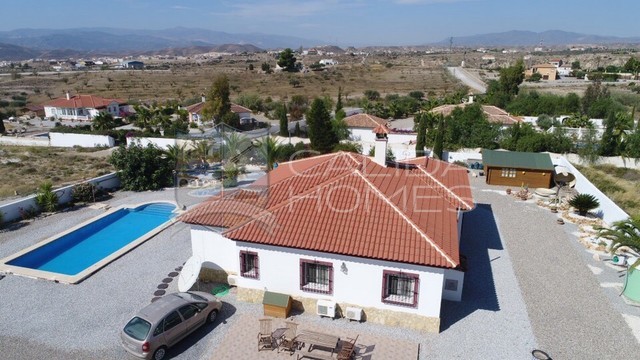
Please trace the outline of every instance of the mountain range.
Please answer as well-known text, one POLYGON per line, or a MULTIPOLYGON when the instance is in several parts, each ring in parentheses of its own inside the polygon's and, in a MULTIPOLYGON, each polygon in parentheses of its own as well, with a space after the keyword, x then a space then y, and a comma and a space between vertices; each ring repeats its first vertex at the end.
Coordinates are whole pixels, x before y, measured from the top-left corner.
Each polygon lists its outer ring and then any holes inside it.
MULTIPOLYGON (((162 30, 142 30, 107 28, 45 29, 19 29, 7 31, 0 31, 0 60, 14 61, 35 58, 91 57, 106 55, 173 54, 186 56, 209 52, 252 52, 267 49, 310 47, 325 43, 321 40, 309 39, 292 36, 257 33, 236 34, 197 28, 176 27, 162 30)), ((423 45, 448 47, 452 39, 455 47, 466 46, 534 46, 542 43, 545 46, 579 45, 628 44, 640 44, 640 37, 623 37, 591 35, 555 30, 541 32, 513 31, 449 38, 440 42, 423 45)))
POLYGON ((580 45, 628 44, 636 44, 640 43, 640 37, 626 37, 604 36, 584 34, 557 30, 551 30, 542 32, 522 31, 515 30, 499 33, 492 33, 458 37, 448 38, 436 44, 448 47, 451 39, 454 46, 535 46, 541 44, 545 46, 580 45))

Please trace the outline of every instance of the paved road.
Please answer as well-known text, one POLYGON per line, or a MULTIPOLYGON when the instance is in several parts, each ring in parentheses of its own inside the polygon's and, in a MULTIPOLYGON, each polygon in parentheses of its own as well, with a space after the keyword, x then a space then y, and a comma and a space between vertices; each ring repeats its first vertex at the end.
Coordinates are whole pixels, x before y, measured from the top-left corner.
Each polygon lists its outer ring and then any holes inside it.
POLYGON ((486 84, 476 77, 461 67, 448 67, 449 72, 464 83, 464 84, 473 89, 482 93, 486 93, 486 84))

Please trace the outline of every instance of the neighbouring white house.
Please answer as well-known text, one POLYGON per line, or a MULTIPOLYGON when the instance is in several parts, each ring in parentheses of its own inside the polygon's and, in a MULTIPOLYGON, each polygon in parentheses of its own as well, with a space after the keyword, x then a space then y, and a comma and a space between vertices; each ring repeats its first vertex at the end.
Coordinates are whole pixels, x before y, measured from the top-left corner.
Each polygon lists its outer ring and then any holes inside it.
POLYGON ((462 265, 459 247, 464 212, 474 208, 467 170, 456 165, 423 157, 400 163, 385 163, 386 139, 382 133, 377 140, 376 158, 353 153, 341 152, 283 163, 248 187, 225 192, 194 207, 180 217, 181 221, 190 225, 193 256, 199 258, 203 267, 199 276, 218 281, 228 281, 237 286, 237 297, 243 301, 261 302, 265 291, 284 293, 294 297, 294 306, 315 313, 318 301, 334 304, 344 313, 347 307, 362 309, 368 321, 438 332, 440 327, 440 312, 442 300, 461 301, 465 270, 462 265))
POLYGON ((319 64, 326 66, 333 66, 338 64, 338 61, 337 61, 333 59, 321 59, 319 62, 319 64))
POLYGON ((55 99, 47 102, 43 104, 45 117, 49 118, 53 118, 61 120, 81 120, 90 121, 100 113, 105 112, 117 117, 126 115, 127 111, 127 104, 124 100, 120 99, 103 98, 98 96, 90 95, 77 95, 71 96, 66 92, 66 97, 55 99))
POLYGON ((417 133, 409 130, 390 128, 388 121, 370 114, 359 113, 344 118, 348 130, 350 134, 348 139, 359 143, 362 147, 363 154, 368 154, 371 148, 375 147, 376 139, 376 135, 373 130, 382 125, 386 129, 389 148, 394 155, 396 159, 405 159, 415 157, 415 143, 417 139, 417 133))
MULTIPOLYGON (((202 101, 191 105, 185 108, 189 115, 189 122, 201 123, 206 120, 203 116, 203 110, 205 105, 206 97, 202 96, 202 101)), ((242 106, 232 103, 231 106, 231 111, 239 116, 241 124, 245 124, 251 121, 252 114, 251 110, 242 106)))
POLYGON ((560 65, 562 66, 558 66, 557 71, 558 75, 561 76, 565 77, 566 76, 571 76, 571 75, 573 71, 571 65, 560 65))

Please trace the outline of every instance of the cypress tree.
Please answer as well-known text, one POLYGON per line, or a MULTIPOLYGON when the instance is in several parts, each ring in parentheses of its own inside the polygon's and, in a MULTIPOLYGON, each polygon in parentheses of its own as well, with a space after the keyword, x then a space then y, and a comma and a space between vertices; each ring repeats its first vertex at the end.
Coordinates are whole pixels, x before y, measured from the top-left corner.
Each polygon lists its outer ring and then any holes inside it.
POLYGON ((435 137, 433 151, 433 155, 438 159, 442 159, 444 147, 444 141, 445 125, 444 116, 440 115, 439 118, 439 122, 437 130, 435 137))
POLYGON ((335 145, 339 143, 338 138, 332 128, 331 120, 331 116, 323 100, 319 98, 313 99, 313 101, 306 117, 307 119, 308 131, 312 149, 313 149, 322 153, 327 153, 331 151, 335 145))
POLYGON ((290 135, 288 129, 288 124, 287 111, 286 104, 283 104, 279 109, 279 114, 278 114, 280 129, 280 135, 284 137, 288 137, 290 135))
POLYGON ((427 124, 424 113, 420 117, 416 142, 416 157, 424 156, 425 153, 426 139, 427 124))

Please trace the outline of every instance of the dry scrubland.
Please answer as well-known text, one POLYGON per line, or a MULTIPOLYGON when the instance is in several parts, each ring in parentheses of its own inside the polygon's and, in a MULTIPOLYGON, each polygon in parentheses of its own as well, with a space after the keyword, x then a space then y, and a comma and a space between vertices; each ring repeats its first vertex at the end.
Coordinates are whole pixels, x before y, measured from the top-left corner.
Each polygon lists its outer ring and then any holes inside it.
MULTIPOLYGON (((438 95, 454 91, 457 82, 443 69, 444 58, 440 56, 368 56, 364 62, 362 57, 343 55, 333 57, 341 63, 327 71, 291 74, 285 73, 264 74, 260 69, 264 61, 275 67, 275 59, 265 54, 225 58, 221 61, 210 61, 198 64, 194 61, 171 62, 169 70, 142 70, 76 71, 71 73, 37 74, 29 73, 16 80, 6 76, 0 77, 0 97, 9 97, 14 93, 27 92, 29 103, 38 104, 46 101, 51 97, 61 97, 66 89, 72 93, 89 93, 107 97, 118 97, 132 102, 174 99, 180 101, 197 98, 211 85, 214 77, 225 73, 230 79, 232 99, 241 94, 253 93, 278 100, 289 98, 294 95, 313 97, 326 95, 336 97, 340 85, 347 98, 359 97, 366 90, 376 90, 383 94, 396 93, 405 94, 411 91, 419 90, 432 95, 438 95), (300 81, 300 85, 294 88, 289 82, 292 77, 300 81), (255 70, 247 69, 251 63, 255 70)), ((304 64, 309 65, 317 61, 322 57, 306 57, 301 59, 304 64)), ((149 61, 146 65, 160 65, 149 61)))
POLYGON ((636 218, 640 218, 640 171, 634 169, 620 168, 610 165, 597 165, 590 167, 577 167, 595 186, 603 192, 619 206, 624 209, 627 213, 636 218))
POLYGON ((1 146, 0 151, 0 194, 0 199, 14 197, 16 192, 20 195, 30 194, 35 192, 40 184, 46 181, 51 181, 57 187, 74 183, 80 180, 87 179, 112 172, 114 168, 108 163, 106 155, 95 156, 93 153, 79 152, 75 149, 63 148, 8 146, 1 146))

